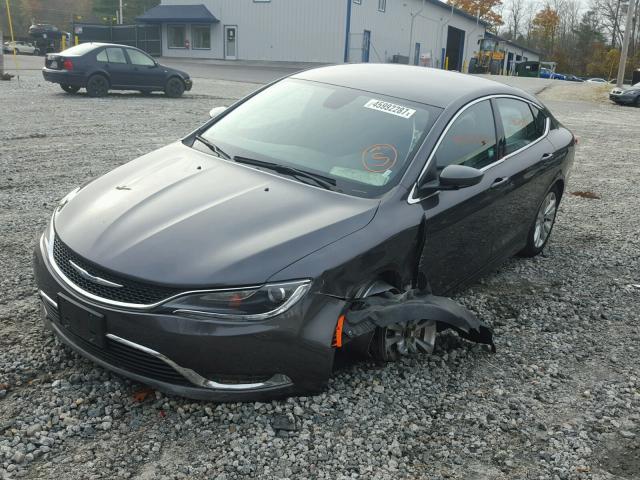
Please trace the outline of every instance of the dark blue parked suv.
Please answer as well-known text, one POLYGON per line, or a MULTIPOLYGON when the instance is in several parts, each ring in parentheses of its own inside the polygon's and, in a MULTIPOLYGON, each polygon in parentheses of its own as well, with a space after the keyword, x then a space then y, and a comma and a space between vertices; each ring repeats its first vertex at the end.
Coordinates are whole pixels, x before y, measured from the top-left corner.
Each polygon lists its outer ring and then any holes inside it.
POLYGON ((170 97, 179 97, 192 87, 192 81, 187 73, 161 65, 146 53, 136 48, 124 45, 97 43, 84 43, 70 48, 59 53, 46 55, 43 73, 45 80, 60 84, 64 91, 72 94, 78 92, 80 88, 86 88, 87 94, 92 97, 99 97, 107 95, 109 90, 137 90, 143 93, 149 93, 153 91, 162 91, 170 97))

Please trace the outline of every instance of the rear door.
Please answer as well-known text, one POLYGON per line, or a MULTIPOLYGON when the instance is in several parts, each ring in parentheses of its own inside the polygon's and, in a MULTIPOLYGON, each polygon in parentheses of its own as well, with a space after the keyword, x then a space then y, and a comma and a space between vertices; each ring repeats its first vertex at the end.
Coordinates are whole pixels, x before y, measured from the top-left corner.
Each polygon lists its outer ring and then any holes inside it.
POLYGON ((96 59, 104 68, 110 77, 111 87, 121 88, 134 87, 134 80, 132 68, 128 61, 123 48, 119 47, 105 47, 102 51, 97 54, 96 59))
POLYGON ((496 258, 511 256, 524 246, 527 234, 532 224, 539 205, 551 184, 557 171, 557 160, 554 147, 548 139, 549 120, 542 111, 527 101, 509 97, 492 99, 499 131, 502 159, 495 164, 488 166, 485 175, 489 174, 498 180, 493 187, 497 197, 496 212, 495 238, 492 256, 496 258))
POLYGON ((164 80, 165 74, 163 69, 159 67, 153 58, 137 49, 127 48, 126 50, 132 70, 133 84, 139 87, 164 87, 164 80))

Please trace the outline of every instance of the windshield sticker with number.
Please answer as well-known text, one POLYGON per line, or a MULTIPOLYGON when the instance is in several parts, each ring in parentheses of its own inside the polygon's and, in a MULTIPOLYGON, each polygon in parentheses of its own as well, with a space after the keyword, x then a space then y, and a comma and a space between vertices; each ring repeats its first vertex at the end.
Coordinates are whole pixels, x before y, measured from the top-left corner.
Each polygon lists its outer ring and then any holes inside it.
POLYGON ((416 110, 392 103, 381 100, 371 99, 363 107, 408 119, 410 118, 415 114, 416 110))

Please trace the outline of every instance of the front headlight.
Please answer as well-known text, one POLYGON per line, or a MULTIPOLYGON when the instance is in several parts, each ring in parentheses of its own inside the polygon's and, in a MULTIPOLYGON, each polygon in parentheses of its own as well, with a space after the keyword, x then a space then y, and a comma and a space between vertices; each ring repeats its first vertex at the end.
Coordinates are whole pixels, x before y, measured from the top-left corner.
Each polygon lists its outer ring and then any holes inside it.
POLYGON ((308 280, 269 284, 259 288, 239 289, 196 293, 179 297, 163 305, 164 308, 169 309, 175 314, 199 318, 212 318, 247 321, 254 321, 263 320, 281 314, 290 308, 305 295, 312 283, 308 280))

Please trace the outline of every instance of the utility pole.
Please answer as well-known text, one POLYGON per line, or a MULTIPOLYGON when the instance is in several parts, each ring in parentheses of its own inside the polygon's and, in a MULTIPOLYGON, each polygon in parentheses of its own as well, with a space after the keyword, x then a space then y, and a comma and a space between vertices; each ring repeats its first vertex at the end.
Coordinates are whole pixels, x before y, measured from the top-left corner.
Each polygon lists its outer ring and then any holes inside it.
POLYGON ((621 54, 620 59, 617 78, 617 87, 621 88, 624 82, 624 78, 630 38, 632 34, 632 25, 636 0, 630 0, 628 8, 621 54))
POLYGON ((411 65, 411 58, 414 51, 413 39, 414 35, 414 24, 417 17, 421 14, 425 7, 425 0, 422 0, 422 4, 420 9, 414 14, 410 12, 411 19, 410 30, 410 36, 408 56, 408 64, 411 65))
MULTIPOLYGON (((0 80, 4 80, 4 49, 0 47, 0 80)), ((0 24, 0 43, 3 43, 3 36, 2 27, 0 24)))
POLYGON ((119 0, 119 23, 122 24, 123 24, 123 0, 119 0))

